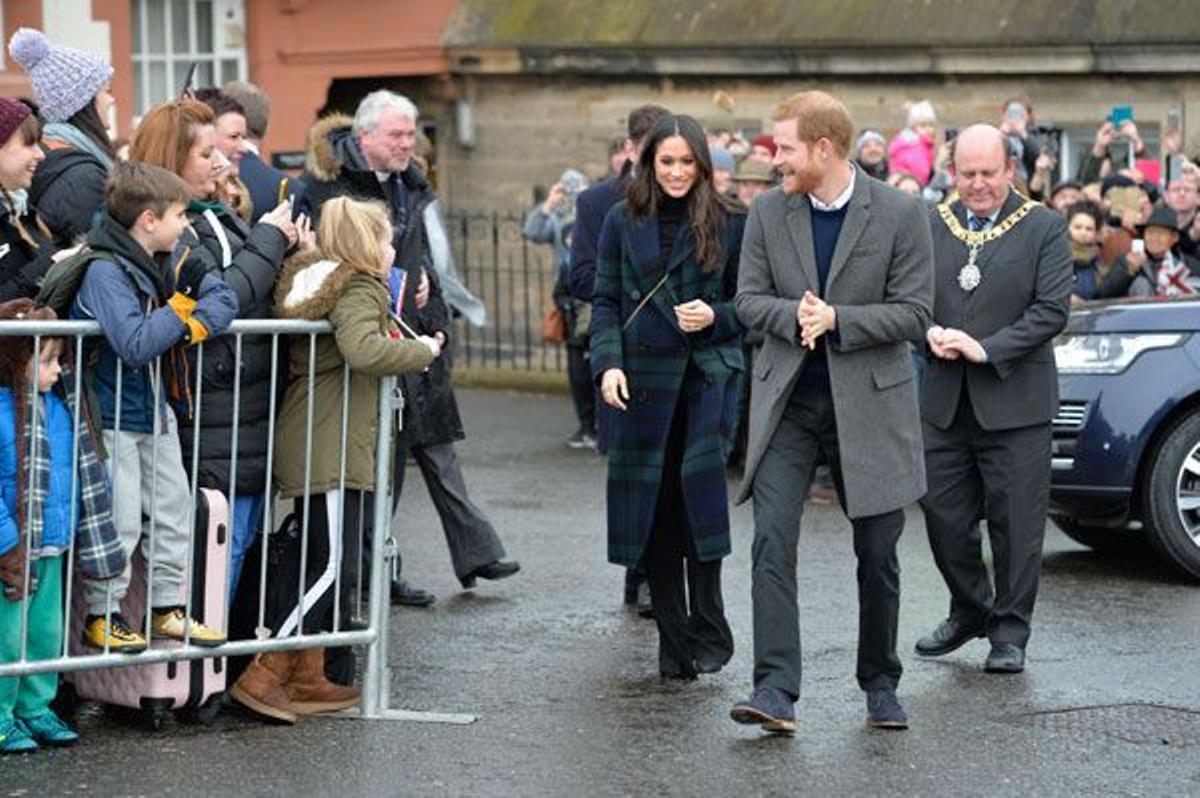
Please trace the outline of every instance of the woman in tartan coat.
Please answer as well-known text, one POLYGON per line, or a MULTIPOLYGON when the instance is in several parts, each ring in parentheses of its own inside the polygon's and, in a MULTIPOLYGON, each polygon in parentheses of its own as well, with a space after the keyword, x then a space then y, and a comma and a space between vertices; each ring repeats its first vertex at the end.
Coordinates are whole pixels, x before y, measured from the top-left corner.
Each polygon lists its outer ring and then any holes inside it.
POLYGON ((625 200, 608 211, 600 236, 591 333, 591 364, 604 401, 617 410, 608 455, 608 561, 626 566, 644 563, 660 637, 659 662, 662 676, 689 679, 699 672, 717 672, 733 654, 732 635, 724 616, 720 582, 721 559, 730 552, 728 510, 720 425, 725 384, 741 370, 740 327, 732 305, 745 213, 712 190, 712 164, 701 125, 689 116, 667 116, 648 135, 625 200))

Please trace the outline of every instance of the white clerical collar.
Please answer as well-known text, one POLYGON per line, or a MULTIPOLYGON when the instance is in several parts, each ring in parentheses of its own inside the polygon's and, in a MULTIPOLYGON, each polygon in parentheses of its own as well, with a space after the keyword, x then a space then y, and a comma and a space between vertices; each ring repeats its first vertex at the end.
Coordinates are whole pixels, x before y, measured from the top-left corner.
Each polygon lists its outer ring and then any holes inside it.
POLYGON ((808 195, 812 208, 819 211, 828 212, 838 211, 848 204, 854 191, 856 175, 856 167, 850 162, 850 179, 848 184, 844 191, 832 202, 828 204, 824 203, 813 194, 809 193, 808 195))

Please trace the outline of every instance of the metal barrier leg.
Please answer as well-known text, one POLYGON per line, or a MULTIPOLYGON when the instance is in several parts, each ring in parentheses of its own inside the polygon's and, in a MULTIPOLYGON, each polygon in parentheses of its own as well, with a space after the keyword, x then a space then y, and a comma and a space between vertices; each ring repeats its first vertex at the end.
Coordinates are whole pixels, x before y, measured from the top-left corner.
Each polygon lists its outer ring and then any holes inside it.
POLYGON ((378 720, 407 721, 461 725, 471 724, 479 718, 472 714, 394 709, 390 707, 391 670, 388 664, 389 619, 390 597, 388 577, 397 550, 390 534, 391 512, 391 464, 394 424, 403 408, 403 400, 394 376, 380 380, 379 412, 376 448, 376 466, 370 583, 369 627, 377 633, 373 643, 368 645, 360 713, 347 713, 342 716, 378 720))

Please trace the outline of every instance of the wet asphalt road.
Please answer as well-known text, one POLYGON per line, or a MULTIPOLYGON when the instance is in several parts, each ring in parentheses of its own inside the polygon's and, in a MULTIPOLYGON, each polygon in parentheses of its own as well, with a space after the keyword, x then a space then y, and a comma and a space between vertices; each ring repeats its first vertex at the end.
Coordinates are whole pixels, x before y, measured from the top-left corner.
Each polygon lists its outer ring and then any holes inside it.
POLYGON ((88 708, 79 719, 85 740, 75 749, 0 760, 0 795, 680 795, 887 794, 924 795, 1200 795, 1200 587, 1180 583, 1151 557, 1106 558, 1084 550, 1050 527, 1027 672, 1018 676, 984 675, 985 641, 978 641, 939 661, 921 661, 911 654, 912 643, 943 616, 947 597, 928 551, 919 510, 910 510, 900 553, 903 572, 900 641, 906 672, 899 691, 913 724, 907 733, 865 731, 863 700, 853 678, 857 610, 849 527, 837 509, 809 506, 801 539, 800 593, 805 675, 795 738, 772 738, 728 720, 728 708, 750 688, 749 507, 734 508, 734 555, 724 562, 725 599, 738 650, 725 671, 689 684, 658 679, 655 629, 620 605, 621 572, 604 561, 602 460, 564 447, 572 416, 567 399, 465 390, 460 399, 471 438, 459 446, 469 486, 524 569, 519 576, 466 593, 458 591, 440 529, 420 479, 413 478, 398 521, 408 578, 440 596, 433 609, 392 611, 393 706, 479 714, 479 721, 469 726, 307 718, 295 727, 266 726, 232 709, 207 728, 171 723, 155 734, 88 708))

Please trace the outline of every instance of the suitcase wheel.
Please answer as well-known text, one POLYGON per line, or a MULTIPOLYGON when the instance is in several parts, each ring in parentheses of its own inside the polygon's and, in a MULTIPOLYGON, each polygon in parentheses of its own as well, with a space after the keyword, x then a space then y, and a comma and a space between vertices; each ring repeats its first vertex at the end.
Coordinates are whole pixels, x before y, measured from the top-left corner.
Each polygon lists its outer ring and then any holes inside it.
POLYGON ((179 710, 175 715, 180 722, 190 725, 210 726, 215 722, 223 704, 224 693, 218 693, 211 696, 202 705, 179 710))

